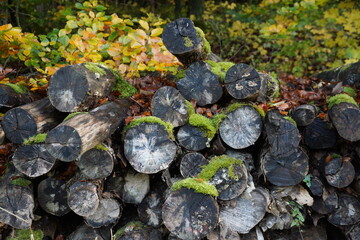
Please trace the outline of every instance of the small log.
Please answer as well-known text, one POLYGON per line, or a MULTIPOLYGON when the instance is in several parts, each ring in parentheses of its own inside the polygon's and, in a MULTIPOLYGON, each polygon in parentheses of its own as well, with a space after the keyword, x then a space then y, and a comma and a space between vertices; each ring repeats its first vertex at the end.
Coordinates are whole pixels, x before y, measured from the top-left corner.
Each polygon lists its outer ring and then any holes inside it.
POLYGON ((44 144, 35 144, 31 145, 25 145, 17 148, 12 158, 15 167, 22 173, 30 177, 36 177, 40 176, 49 172, 55 164, 56 160, 53 156, 48 153, 46 149, 44 144))
POLYGON ((243 164, 245 164, 247 171, 250 172, 254 170, 255 170, 254 159, 251 153, 244 152, 237 150, 229 149, 224 153, 227 155, 234 158, 242 160, 243 164))
POLYGON ((183 188, 170 193, 163 205, 162 214, 164 224, 169 231, 180 239, 200 239, 212 231, 218 225, 219 208, 215 200, 211 196, 198 193, 190 189, 183 188))
POLYGON ((103 98, 109 95, 116 80, 115 75, 107 68, 101 64, 89 63, 85 63, 83 64, 71 65, 60 68, 51 78, 49 82, 48 93, 49 98, 53 106, 61 112, 67 112, 86 111, 95 105, 98 100, 103 98))
POLYGON ((1 84, 0 87, 0 108, 4 107, 7 108, 11 108, 26 104, 31 102, 34 101, 35 96, 31 93, 30 92, 20 93, 16 92, 12 87, 8 86, 5 84, 1 84))
MULTIPOLYGON (((238 233, 232 230, 222 222, 220 222, 218 227, 212 232, 206 236, 208 240, 229 240, 227 239, 236 240, 240 240, 240 237, 238 233)), ((243 239, 242 237, 241 239, 243 239)))
POLYGON ((167 168, 173 160, 177 150, 177 146, 173 141, 169 139, 169 134, 163 125, 155 123, 149 123, 143 122, 127 131, 124 140, 124 155, 134 169, 139 172, 149 174, 156 173, 167 168))
POLYGON ((48 98, 43 98, 43 99, 14 108, 13 108, 6 112, 3 118, 2 122, 2 126, 7 138, 14 143, 22 144, 24 140, 37 134, 38 133, 43 133, 48 131, 57 125, 62 121, 64 116, 57 111, 51 104, 48 98))
POLYGON ((68 204, 71 210, 72 210, 78 215, 86 217, 89 216, 93 215, 96 211, 99 205, 100 200, 97 192, 97 188, 95 184, 88 182, 74 182, 70 187, 68 191, 67 200, 68 198, 68 204))
POLYGON ((270 75, 265 73, 259 72, 258 73, 259 75, 261 80, 261 84, 258 96, 256 99, 257 102, 262 102, 271 101, 275 99, 273 98, 279 97, 280 91, 279 81, 275 79, 270 75))
POLYGON ((85 217, 85 220, 86 224, 93 228, 96 228, 103 227, 111 225, 115 225, 117 221, 120 217, 122 213, 122 208, 118 201, 114 199, 109 198, 105 198, 100 200, 99 205, 96 210, 94 214, 85 217))
POLYGON ((314 175, 311 179, 310 186, 309 188, 311 192, 314 196, 322 196, 323 192, 323 186, 324 188, 323 184, 319 178, 315 176, 314 175))
POLYGON ((65 239, 70 240, 95 240, 93 239, 100 240, 106 240, 99 231, 98 229, 95 229, 84 224, 78 228, 73 232, 65 239))
POLYGON ((81 155, 76 163, 80 170, 83 175, 88 179, 93 179, 91 180, 99 179, 103 179, 109 176, 113 170, 114 166, 114 161, 113 156, 109 149, 104 148, 104 149, 97 148, 93 148, 85 152, 81 155))
POLYGON ((153 191, 148 194, 138 206, 137 210, 139 218, 142 222, 149 226, 157 228, 161 226, 162 222, 162 207, 164 200, 161 194, 157 192, 153 191))
POLYGON ((336 208, 338 208, 339 199, 337 194, 336 192, 328 193, 326 190, 325 194, 323 194, 321 198, 318 197, 314 199, 314 202, 312 206, 312 209, 316 212, 320 214, 329 214, 333 212, 336 208))
POLYGON ((122 190, 120 194, 120 196, 123 202, 133 204, 140 204, 143 200, 148 192, 150 191, 150 179, 148 174, 144 174, 133 171, 127 171, 123 178, 121 183, 120 186, 122 190))
POLYGON ((164 121, 170 122, 174 127, 183 126, 188 120, 189 115, 188 114, 187 106, 185 98, 182 96, 178 90, 172 87, 168 86, 164 86, 156 91, 151 101, 151 107, 152 115, 158 117, 164 121))
POLYGON ((354 142, 360 140, 360 109, 355 104, 344 102, 342 102, 333 106, 332 106, 328 113, 330 119, 337 131, 340 136, 345 139, 354 142))
POLYGON ((232 148, 237 149, 243 149, 252 145, 255 143, 261 134, 263 125, 261 116, 252 106, 244 105, 231 112, 227 114, 226 118, 220 123, 219 131, 221 138, 226 144, 232 148))
POLYGON ((37 193, 39 205, 47 212, 53 215, 58 216, 62 216, 66 214, 71 210, 67 203, 67 199, 66 182, 62 180, 58 180, 53 178, 46 178, 39 183, 38 187, 38 191, 37 193))
POLYGON ((219 81, 219 77, 210 71, 210 65, 202 61, 192 63, 186 71, 185 77, 176 82, 176 85, 182 95, 188 100, 195 100, 198 106, 203 106, 216 103, 222 96, 223 92, 221 85, 219 81))
POLYGON ((337 136, 335 131, 330 127, 328 123, 323 120, 319 118, 315 118, 309 125, 305 127, 304 136, 303 134, 305 144, 311 148, 312 149, 324 149, 334 147, 337 141, 337 136))
POLYGON ((291 111, 291 115, 292 117, 295 121, 298 126, 306 126, 312 123, 312 122, 316 117, 318 112, 316 107, 313 105, 309 104, 305 104, 297 107, 291 111))
POLYGON ((339 204, 337 209, 328 216, 328 221, 332 224, 336 226, 343 226, 355 224, 360 221, 360 201, 355 197, 351 195, 347 194, 340 194, 339 197, 339 204))
POLYGON ((201 172, 202 168, 202 166, 209 164, 209 160, 204 157, 201 153, 193 152, 191 152, 184 155, 181 160, 180 167, 180 171, 181 175, 185 178, 191 177, 195 177, 201 172))
POLYGON ((327 182, 332 186, 336 187, 337 188, 343 188, 349 186, 353 181, 355 177, 355 171, 354 167, 350 161, 348 159, 340 157, 334 157, 336 158, 331 158, 330 161, 326 162, 324 171, 327 182))
POLYGON ((209 139, 205 136, 204 132, 202 131, 197 127, 193 126, 189 124, 187 124, 179 128, 177 135, 177 139, 180 145, 188 150, 193 151, 199 151, 206 148, 207 147, 209 143, 209 139))
POLYGON ((271 183, 277 186, 292 186, 297 184, 301 182, 307 174, 309 169, 308 157, 305 152, 301 148, 297 148, 289 155, 284 157, 276 156, 272 155, 270 150, 266 151, 261 160, 261 167, 264 174, 267 180, 271 183))
POLYGON ((261 79, 258 72, 255 69, 248 65, 241 63, 242 64, 237 64, 231 67, 227 72, 225 78, 225 85, 226 89, 231 96, 236 99, 245 100, 243 99, 250 100, 255 100, 258 96, 260 91, 261 85, 261 79))
POLYGON ((48 151, 52 156, 62 161, 69 162, 75 160, 80 155, 90 149, 101 143, 112 134, 123 121, 127 115, 128 101, 125 101, 120 104, 113 102, 106 103, 92 110, 88 114, 84 113, 78 114, 63 122, 55 128, 50 131, 47 135, 45 143, 48 151))

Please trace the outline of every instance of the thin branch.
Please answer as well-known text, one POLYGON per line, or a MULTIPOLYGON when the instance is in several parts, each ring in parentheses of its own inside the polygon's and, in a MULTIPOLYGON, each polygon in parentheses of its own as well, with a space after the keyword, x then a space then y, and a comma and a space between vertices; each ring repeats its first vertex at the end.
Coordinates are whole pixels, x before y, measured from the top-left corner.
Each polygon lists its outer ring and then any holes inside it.
POLYGON ((7 213, 25 222, 31 225, 31 221, 26 220, 19 216, 18 216, 11 212, 1 207, 0 206, 0 210, 2 210, 7 213))

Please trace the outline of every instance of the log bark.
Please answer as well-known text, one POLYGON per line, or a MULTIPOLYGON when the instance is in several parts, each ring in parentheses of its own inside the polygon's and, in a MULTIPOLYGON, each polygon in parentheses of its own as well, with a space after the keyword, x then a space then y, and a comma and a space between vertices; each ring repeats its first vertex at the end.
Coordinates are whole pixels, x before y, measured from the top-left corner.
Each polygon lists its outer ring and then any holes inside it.
POLYGON ((324 171, 327 182, 332 186, 333 186, 337 188, 343 188, 349 186, 353 181, 355 177, 355 171, 354 167, 350 161, 341 157, 337 157, 335 158, 331 158, 330 161, 326 162, 324 171))
POLYGON ((193 151, 197 151, 205 149, 208 145, 208 139, 202 131, 198 128, 189 124, 187 124, 179 128, 177 135, 177 139, 180 145, 188 150, 193 151))
POLYGON ((115 75, 103 65, 92 63, 85 63, 83 64, 71 65, 60 68, 51 78, 49 82, 48 93, 49 98, 53 106, 61 112, 68 112, 85 111, 91 108, 96 104, 98 100, 103 98, 109 95, 113 86, 116 81, 115 75))
POLYGON ((19 93, 15 92, 15 90, 9 86, 3 85, 4 84, 0 85, 0 108, 11 108, 26 104, 31 102, 35 100, 35 98, 34 94, 30 93, 19 93))
POLYGON ((186 154, 182 157, 179 169, 181 174, 184 178, 193 177, 195 177, 201 172, 202 168, 201 166, 207 165, 210 161, 204 157, 201 153, 193 152, 191 152, 186 154))
POLYGON ((106 103, 92 110, 88 114, 86 113, 78 114, 68 120, 63 122, 58 126, 50 131, 47 135, 45 143, 48 151, 52 156, 62 161, 69 162, 74 160, 83 153, 101 143, 112 134, 123 121, 127 115, 129 101, 125 101, 120 104, 113 102, 106 103))
POLYGON ((322 149, 331 148, 335 146, 337 141, 337 136, 335 131, 330 126, 330 124, 319 118, 315 118, 309 125, 305 127, 305 130, 303 136, 305 144, 312 149, 322 149))
POLYGON ((100 200, 99 205, 96 210, 94 214, 85 217, 85 220, 86 224, 93 228, 97 228, 104 227, 111 225, 115 225, 117 221, 120 217, 122 213, 122 208, 120 204, 117 200, 109 198, 105 198, 100 200))
POLYGON ((77 215, 86 217, 89 216, 93 215, 96 211, 99 205, 100 200, 99 199, 97 187, 95 184, 88 182, 74 182, 69 188, 67 197, 68 201, 68 204, 71 210, 75 212, 77 215))
POLYGON ((360 201, 355 197, 351 195, 347 194, 340 194, 339 197, 339 204, 337 209, 332 213, 328 216, 328 221, 332 224, 336 225, 337 226, 343 226, 355 224, 360 221, 360 201))
POLYGON ((38 133, 43 133, 48 131, 57 125, 63 120, 64 116, 57 111, 51 104, 48 98, 43 99, 18 107, 10 109, 12 110, 7 111, 3 118, 2 122, 2 126, 7 138, 11 141, 15 143, 22 144, 24 140, 37 134, 38 133))
POLYGON ((218 76, 211 72, 210 67, 208 64, 202 61, 198 61, 190 65, 186 72, 185 77, 176 82, 176 85, 182 95, 188 100, 195 100, 197 105, 202 106, 215 103, 222 97, 223 91, 221 85, 219 81, 219 76, 218 76))
POLYGON ((309 104, 305 104, 297 107, 293 110, 291 111, 291 115, 293 119, 294 119, 298 126, 306 126, 312 123, 312 121, 316 118, 317 114, 317 108, 313 105, 309 104))

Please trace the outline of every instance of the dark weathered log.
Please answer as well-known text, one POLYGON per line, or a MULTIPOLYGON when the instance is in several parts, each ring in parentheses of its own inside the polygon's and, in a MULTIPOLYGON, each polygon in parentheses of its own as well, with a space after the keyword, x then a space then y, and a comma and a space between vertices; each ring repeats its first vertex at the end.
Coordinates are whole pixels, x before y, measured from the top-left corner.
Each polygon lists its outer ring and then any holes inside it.
POLYGON ((314 196, 322 196, 323 192, 323 186, 324 188, 323 184, 319 178, 315 176, 314 175, 311 179, 310 186, 309 188, 311 192, 314 196))
POLYGON ((20 93, 16 92, 13 88, 4 84, 0 84, 0 108, 4 107, 8 108, 12 108, 18 106, 29 103, 33 101, 34 101, 35 97, 33 94, 27 91, 20 93))
POLYGON ((124 153, 126 158, 134 169, 139 172, 151 174, 152 173, 156 173, 167 168, 173 160, 177 150, 177 146, 173 141, 169 139, 169 134, 163 125, 156 123, 148 123, 144 122, 129 129, 126 133, 124 143, 124 153))
POLYGON ((342 158, 340 155, 339 157, 335 157, 330 159, 330 161, 325 162, 325 167, 324 171, 327 182, 332 186, 339 188, 343 188, 348 186, 353 182, 355 175, 355 171, 354 167, 350 161, 350 160, 342 158))
POLYGON ((151 107, 152 115, 158 117, 163 120, 171 123, 175 127, 181 126, 185 124, 188 120, 189 115, 185 98, 182 96, 178 90, 169 86, 165 86, 156 91, 156 92, 152 99, 151 103, 151 107))
POLYGON ((49 98, 53 106, 61 112, 72 112, 88 110, 100 99, 106 97, 111 92, 112 88, 116 81, 115 75, 107 68, 101 64, 89 63, 85 63, 83 64, 71 65, 60 68, 51 78, 49 82, 48 93, 49 98))
POLYGON ((188 100, 195 100, 198 106, 203 106, 216 103, 222 96, 223 92, 221 85, 219 81, 219 76, 218 76, 211 72, 210 67, 208 64, 202 61, 198 61, 190 65, 186 72, 185 77, 176 82, 177 87, 183 96, 188 100))
POLYGON ((229 94, 236 99, 242 99, 255 100, 258 96, 260 91, 261 85, 261 79, 258 73, 255 69, 248 65, 241 63, 242 64, 237 64, 233 66, 227 71, 225 79, 225 86, 229 94))
POLYGON ((229 156, 237 159, 242 160, 243 164, 245 164, 247 171, 250 172, 254 170, 255 170, 254 159, 251 153, 244 152, 237 150, 229 149, 224 153, 229 156))
POLYGON ((181 175, 185 178, 191 177, 195 177, 201 172, 202 168, 202 166, 209 164, 209 160, 204 157, 201 153, 193 152, 191 152, 184 155, 181 160, 180 167, 180 171, 181 175))
POLYGON ((70 240, 95 240, 93 239, 100 240, 106 240, 100 233, 98 229, 95 229, 84 224, 78 228, 73 232, 65 239, 70 240))
MULTIPOLYGON (((235 231, 233 231, 227 226, 222 222, 220 222, 218 227, 212 232, 206 236, 208 240, 240 240, 240 238, 239 234, 235 231)), ((243 239, 242 237, 241 239, 243 239)))
POLYGON ((186 67, 195 62, 201 60, 205 60, 211 52, 210 46, 205 38, 204 34, 201 29, 196 28, 193 23, 189 18, 180 18, 173 21, 166 26, 162 34, 162 39, 167 49, 174 55, 178 58, 181 63, 186 67))
POLYGON ((2 126, 7 138, 11 141, 15 143, 22 144, 24 140, 37 134, 38 133, 43 133, 50 130, 58 124, 63 120, 64 116, 57 111, 51 104, 48 98, 45 98, 40 100, 18 107, 10 109, 4 116, 2 122, 2 126))
POLYGON ((261 164, 262 170, 267 180, 271 183, 277 186, 290 186, 295 185, 301 182, 307 174, 309 169, 308 157, 302 149, 298 148, 291 152, 291 154, 287 156, 277 156, 272 155, 270 150, 266 151, 261 160, 261 164))
POLYGON ((360 235, 360 222, 356 224, 351 227, 349 231, 347 231, 346 235, 347 239, 352 240, 358 240, 360 235))
POLYGON ((162 222, 162 207, 164 200, 162 196, 163 195, 158 192, 153 191, 148 194, 138 206, 137 210, 138 214, 139 217, 142 222, 149 226, 157 228, 161 226, 162 222))
POLYGON ((303 135, 305 143, 308 146, 312 149, 322 149, 334 147, 337 141, 337 136, 335 131, 329 126, 330 124, 319 118, 315 118, 309 125, 305 127, 304 135, 303 135))
POLYGON ((115 225, 117 221, 120 217, 122 213, 122 208, 118 201, 114 199, 109 198, 105 198, 100 200, 99 205, 96 210, 94 214, 85 217, 85 221, 87 225, 91 226, 92 228, 96 228, 103 227, 111 225, 115 225))
POLYGON ((101 179, 105 178, 109 176, 113 170, 114 165, 114 161, 113 156, 110 152, 110 150, 106 148, 108 147, 98 148, 95 147, 85 152, 81 155, 76 163, 80 170, 83 175, 88 179, 101 179))
POLYGON ((334 211, 338 206, 339 200, 338 195, 335 191, 329 192, 326 189, 323 194, 320 198, 315 198, 313 203, 312 208, 315 212, 322 214, 328 214, 334 211))
POLYGON ((252 106, 248 105, 244 105, 227 114, 226 118, 221 122, 219 129, 220 135, 222 139, 226 144, 235 149, 242 149, 250 146, 254 144, 257 140, 261 134, 263 125, 261 116, 252 106))
POLYGON ((298 126, 306 126, 310 124, 314 120, 317 115, 317 108, 313 105, 309 104, 305 104, 297 107, 291 111, 291 115, 292 117, 295 121, 298 126))
POLYGON ((339 197, 339 204, 337 209, 328 216, 328 221, 332 224, 338 226, 351 225, 356 223, 360 221, 360 201, 355 197, 351 195, 347 194, 340 194, 339 197))
POLYGON ((68 204, 71 210, 72 210, 77 214, 84 217, 92 215, 95 213, 99 205, 100 200, 97 192, 97 188, 95 184, 88 182, 74 182, 70 187, 68 191, 67 200, 68 198, 68 204))
POLYGON ((360 140, 360 111, 359 107, 353 104, 345 102, 341 102, 341 103, 333 105, 328 112, 330 118, 339 135, 343 138, 350 141, 354 142, 360 140))
POLYGON ((117 240, 162 240, 161 232, 157 229, 150 228, 146 226, 139 226, 137 227, 132 225, 134 224, 130 223, 128 225, 124 226, 121 234, 114 239, 117 240))
POLYGON ((120 196, 123 201, 123 202, 128 203, 135 204, 139 204, 142 202, 146 195, 150 190, 150 179, 148 174, 144 174, 133 171, 127 171, 122 180, 122 183, 117 187, 121 187, 122 190, 120 196))
POLYGON ((67 200, 66 182, 62 180, 58 180, 53 178, 47 178, 39 183, 38 187, 38 191, 37 193, 39 205, 47 212, 53 215, 58 216, 62 216, 66 214, 71 210, 68 205, 67 200))
POLYGON ((84 113, 78 114, 69 119, 50 131, 47 135, 45 143, 49 153, 56 158, 62 161, 69 162, 74 160, 81 154, 101 143, 112 134, 121 123, 127 115, 126 113, 128 109, 129 103, 126 100, 120 104, 113 102, 106 103, 92 110, 88 113, 84 113))
POLYGON ((179 128, 177 135, 177 139, 180 145, 185 148, 192 151, 198 151, 204 149, 208 146, 209 139, 205 136, 205 133, 198 128, 189 124, 187 124, 179 128))
POLYGON ((22 173, 30 177, 37 177, 47 173, 51 170, 54 165, 56 161, 56 158, 49 154, 46 149, 44 144, 35 144, 31 145, 25 145, 17 148, 12 158, 15 167, 22 173))
POLYGON ((275 98, 279 97, 280 92, 280 85, 278 80, 273 78, 271 75, 265 73, 259 72, 258 73, 259 75, 261 80, 261 84, 258 96, 256 99, 257 103, 258 102, 272 101, 275 98))

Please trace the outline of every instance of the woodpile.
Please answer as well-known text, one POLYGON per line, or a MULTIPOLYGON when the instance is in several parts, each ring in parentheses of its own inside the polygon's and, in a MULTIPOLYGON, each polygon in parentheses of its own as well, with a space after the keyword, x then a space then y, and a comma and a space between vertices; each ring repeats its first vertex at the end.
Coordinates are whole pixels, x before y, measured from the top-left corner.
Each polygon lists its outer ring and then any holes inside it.
POLYGON ((355 100, 346 94, 339 94, 329 98, 326 108, 307 104, 296 107, 288 115, 274 107, 265 111, 259 107, 259 103, 271 103, 278 94, 279 82, 268 74, 259 72, 247 64, 222 63, 212 52, 201 30, 195 27, 190 19, 179 19, 167 25, 163 33, 164 44, 184 65, 184 75, 171 86, 164 86, 158 89, 151 101, 152 116, 136 117, 125 125, 131 103, 129 99, 114 100, 101 104, 102 99, 109 96, 117 79, 116 74, 100 64, 82 64, 63 67, 52 76, 48 90, 48 97, 38 100, 26 93, 17 93, 6 86, 0 86, 0 99, 8 109, 1 122, 7 140, 18 146, 11 158, 10 164, 0 183, 0 222, 17 229, 24 229, 52 225, 45 234, 51 239, 61 234, 68 239, 150 239, 206 239, 210 240, 245 239, 251 240, 270 239, 360 239, 360 110, 355 100), (210 108, 215 104, 221 107, 221 111, 211 117, 197 113, 198 106, 210 108))

